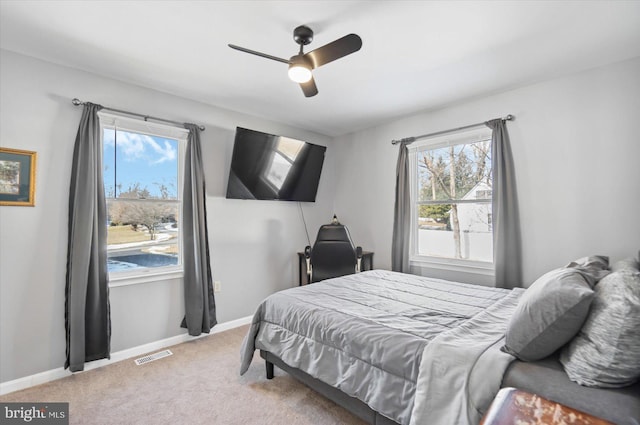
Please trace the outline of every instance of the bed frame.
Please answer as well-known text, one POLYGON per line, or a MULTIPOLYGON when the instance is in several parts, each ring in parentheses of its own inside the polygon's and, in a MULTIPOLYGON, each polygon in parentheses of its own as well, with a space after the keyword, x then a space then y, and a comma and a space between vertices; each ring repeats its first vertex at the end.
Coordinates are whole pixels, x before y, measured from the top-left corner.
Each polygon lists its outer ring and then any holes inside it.
POLYGON ((260 350, 260 355, 265 361, 267 379, 272 379, 274 376, 274 365, 286 372, 293 377, 328 399, 337 404, 356 416, 366 421, 372 425, 398 425, 398 423, 380 414, 372 409, 366 404, 356 398, 352 397, 337 389, 315 378, 299 369, 294 368, 289 366, 278 357, 270 352, 264 350, 260 350))
MULTIPOLYGON (((589 388, 570 382, 554 355, 540 361, 532 362, 522 362, 516 359, 509 367, 501 386, 506 387, 511 386, 520 388, 608 420, 624 424, 638 424, 631 418, 640 418, 640 382, 628 387, 615 389, 605 389, 589 388)), ((381 415, 363 402, 319 380, 300 370, 289 366, 271 352, 260 350, 260 356, 265 360, 267 380, 274 378, 274 365, 320 394, 372 425, 399 425, 394 421, 381 415)))

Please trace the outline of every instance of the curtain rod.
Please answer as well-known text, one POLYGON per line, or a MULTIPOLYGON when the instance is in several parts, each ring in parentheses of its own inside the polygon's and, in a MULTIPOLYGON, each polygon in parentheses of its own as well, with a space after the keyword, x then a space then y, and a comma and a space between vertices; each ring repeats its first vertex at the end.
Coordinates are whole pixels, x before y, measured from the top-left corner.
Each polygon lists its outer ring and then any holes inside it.
MULTIPOLYGON (((407 142, 412 143, 419 139, 431 137, 450 133, 462 130, 469 129, 485 125, 485 122, 478 123, 451 129, 418 136, 411 137, 405 138, 398 140, 392 140, 392 146, 403 142, 407 142)), ((514 120, 516 117, 510 114, 500 119, 504 121, 514 120)))
MULTIPOLYGON (((142 114, 132 112, 113 108, 100 105, 103 109, 111 111, 125 114, 144 118, 145 121, 148 121, 150 119, 154 120, 168 123, 173 124, 180 127, 184 127, 184 123, 176 121, 160 118, 142 114)), ((72 102, 75 106, 84 105, 86 102, 81 101, 75 97, 72 102)), ((198 125, 198 127, 202 132, 206 128, 202 125, 198 125)))

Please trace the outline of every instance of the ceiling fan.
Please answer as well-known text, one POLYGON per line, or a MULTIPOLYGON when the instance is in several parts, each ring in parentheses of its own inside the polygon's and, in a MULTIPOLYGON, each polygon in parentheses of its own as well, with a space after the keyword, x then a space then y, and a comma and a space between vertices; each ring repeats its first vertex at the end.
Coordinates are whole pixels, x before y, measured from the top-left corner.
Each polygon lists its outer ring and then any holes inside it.
POLYGON ((362 43, 361 38, 355 34, 350 34, 336 40, 305 54, 303 51, 303 47, 311 43, 313 39, 313 32, 309 27, 302 25, 294 29, 293 36, 296 43, 300 45, 300 49, 298 54, 293 56, 288 60, 230 44, 228 46, 237 50, 288 64, 289 66, 288 74, 290 79, 300 84, 303 92, 306 97, 310 97, 315 96, 318 92, 311 70, 360 50, 362 43))

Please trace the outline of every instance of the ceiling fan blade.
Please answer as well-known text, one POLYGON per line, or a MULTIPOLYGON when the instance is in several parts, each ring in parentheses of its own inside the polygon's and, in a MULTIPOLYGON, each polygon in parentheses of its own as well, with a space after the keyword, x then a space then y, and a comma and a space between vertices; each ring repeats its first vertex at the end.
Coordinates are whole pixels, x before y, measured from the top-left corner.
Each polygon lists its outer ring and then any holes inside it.
POLYGON ((289 64, 289 60, 288 60, 263 53, 248 49, 238 46, 230 44, 227 45, 230 47, 236 50, 255 55, 269 59, 289 64))
POLYGON ((305 56, 311 59, 314 68, 317 68, 325 64, 333 61, 360 50, 362 43, 361 38, 355 34, 350 34, 325 45, 305 54, 305 56))
POLYGON ((318 94, 318 90, 314 80, 313 77, 307 82, 305 83, 300 83, 300 87, 301 87, 305 97, 310 97, 314 96, 318 94))

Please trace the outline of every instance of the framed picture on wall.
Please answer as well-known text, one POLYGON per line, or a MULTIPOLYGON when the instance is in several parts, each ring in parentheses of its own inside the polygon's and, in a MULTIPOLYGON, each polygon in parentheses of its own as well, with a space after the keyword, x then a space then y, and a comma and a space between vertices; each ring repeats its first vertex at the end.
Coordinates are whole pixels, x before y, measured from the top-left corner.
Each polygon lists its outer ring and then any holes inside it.
POLYGON ((21 206, 35 206, 35 184, 36 162, 36 152, 12 149, 0 147, 0 205, 21 206))

